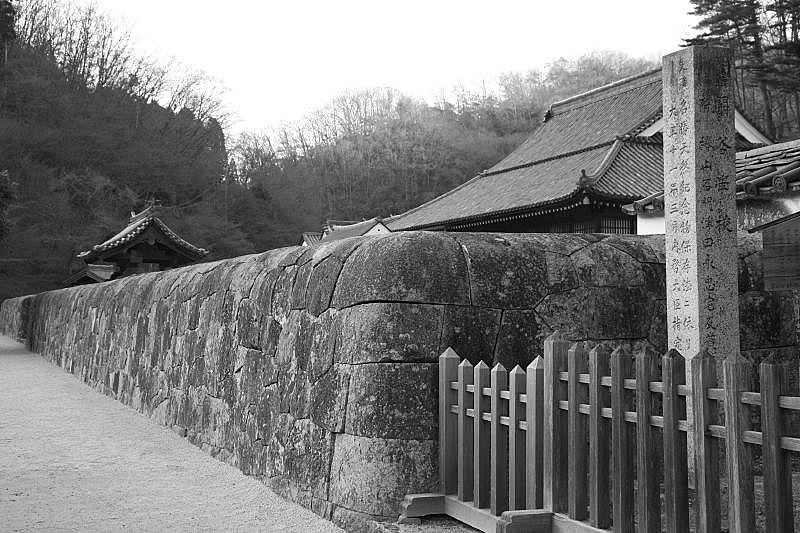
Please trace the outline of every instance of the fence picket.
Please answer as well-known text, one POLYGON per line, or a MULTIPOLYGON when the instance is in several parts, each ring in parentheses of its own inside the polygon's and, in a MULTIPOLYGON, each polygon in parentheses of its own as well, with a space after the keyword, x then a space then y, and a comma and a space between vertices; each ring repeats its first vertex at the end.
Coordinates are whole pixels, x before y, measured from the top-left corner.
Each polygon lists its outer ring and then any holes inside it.
POLYGON ((526 450, 527 462, 526 507, 530 509, 541 509, 543 505, 543 451, 544 437, 543 428, 544 406, 544 359, 538 355, 527 367, 526 378, 526 450))
POLYGON ((664 356, 662 362, 663 408, 664 485, 666 529, 668 533, 681 533, 689 531, 688 484, 687 435, 679 429, 679 422, 686 417, 685 401, 678 393, 678 386, 684 384, 686 380, 685 360, 681 354, 675 350, 669 350, 664 356))
POLYGON ((591 350, 589 354, 590 380, 589 390, 590 402, 589 428, 590 442, 589 476, 590 480, 589 488, 590 496, 590 522, 593 527, 603 529, 608 528, 611 524, 611 501, 608 489, 610 453, 610 430, 609 423, 602 415, 602 408, 610 406, 608 387, 602 386, 601 381, 604 376, 610 375, 609 354, 607 349, 599 345, 591 350))
POLYGON ((740 401, 742 392, 749 391, 752 379, 750 363, 737 354, 734 358, 727 359, 723 362, 725 406, 726 449, 729 503, 728 510, 729 530, 733 533, 747 533, 755 530, 753 473, 751 450, 743 441, 744 432, 750 429, 751 424, 748 410, 740 401))
POLYGON ((490 432, 488 426, 482 419, 482 414, 489 411, 489 398, 482 394, 483 387, 489 386, 490 368, 481 360, 474 368, 474 381, 473 406, 474 410, 473 429, 473 491, 474 495, 473 500, 474 507, 484 508, 489 506, 490 456, 490 432))
POLYGON ((508 373, 504 366, 498 363, 493 368, 490 375, 491 385, 491 391, 490 395, 491 403, 490 432, 491 436, 490 455, 490 509, 492 514, 497 515, 508 509, 507 461, 508 455, 508 429, 501 422, 501 417, 508 415, 507 403, 501 396, 501 392, 508 389, 508 373))
POLYGON ((626 397, 624 385, 624 380, 631 375, 632 367, 632 358, 618 347, 611 355, 611 386, 613 461, 612 484, 613 516, 613 527, 616 532, 625 533, 634 532, 634 482, 633 463, 631 459, 631 430, 625 420, 624 415, 629 406, 630 402, 626 397))
POLYGON ((638 530, 644 532, 661 531, 661 521, 659 483, 659 464, 658 451, 656 445, 656 429, 650 423, 650 418, 653 413, 653 398, 650 388, 650 382, 659 378, 658 357, 650 350, 644 349, 636 355, 636 406, 637 420, 636 427, 637 441, 636 445, 637 465, 637 498, 638 530))
POLYGON ((771 360, 766 360, 760 364, 760 378, 761 392, 763 469, 764 473, 764 494, 766 513, 766 530, 770 531, 790 533, 794 531, 792 500, 792 491, 791 466, 789 454, 781 448, 781 438, 783 434, 783 417, 778 404, 779 396, 789 393, 789 368, 784 364, 777 363, 771 360))
POLYGON ((457 493, 457 475, 458 471, 457 460, 457 418, 450 413, 450 405, 457 404, 457 393, 451 389, 450 382, 457 380, 457 370, 460 358, 452 348, 448 348, 439 358, 439 465, 440 491, 444 494, 457 493))
POLYGON ((473 365, 465 358, 458 367, 458 376, 459 388, 457 393, 458 397, 458 488, 457 494, 460 501, 471 501, 473 497, 473 449, 474 439, 473 418, 467 415, 467 409, 474 407, 474 401, 471 395, 467 390, 467 386, 474 383, 474 372, 473 365))
POLYGON ((695 514, 696 532, 701 533, 717 533, 720 529, 720 524, 718 446, 711 435, 707 430, 708 426, 714 423, 714 408, 706 393, 709 388, 715 387, 717 382, 715 361, 707 351, 703 350, 691 360, 693 433, 692 440, 694 451, 695 487, 695 514))
POLYGON ((512 370, 509 375, 509 405, 508 409, 509 417, 508 453, 509 457, 508 470, 508 494, 509 510, 516 510, 525 509, 526 491, 526 438, 525 433, 519 426, 520 421, 524 420, 525 409, 520 399, 520 394, 524 393, 526 385, 526 374, 518 364, 512 370))
POLYGON ((545 366, 544 404, 546 409, 544 419, 544 460, 543 465, 544 473, 543 484, 544 508, 553 512, 563 512, 567 510, 568 502, 568 451, 564 445, 568 438, 567 414, 560 409, 559 401, 566 399, 566 384, 560 380, 560 372, 567 370, 567 353, 571 344, 561 336, 559 332, 554 332, 544 342, 545 366))
POLYGON ((582 343, 576 343, 568 351, 568 439, 569 455, 568 468, 569 476, 568 501, 569 516, 576 520, 585 520, 587 516, 588 501, 587 468, 588 451, 587 446, 587 422, 585 417, 579 410, 580 404, 588 402, 586 387, 579 380, 579 374, 588 372, 587 351, 582 343))

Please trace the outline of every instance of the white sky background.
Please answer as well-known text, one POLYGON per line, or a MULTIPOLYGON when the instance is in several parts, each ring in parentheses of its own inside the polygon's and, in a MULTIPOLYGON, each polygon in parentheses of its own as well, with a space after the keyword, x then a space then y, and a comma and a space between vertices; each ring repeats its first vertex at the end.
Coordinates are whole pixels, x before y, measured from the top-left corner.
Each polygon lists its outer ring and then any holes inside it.
POLYGON ((437 95, 461 82, 469 86, 485 81, 492 82, 500 72, 538 68, 559 57, 573 57, 598 50, 616 50, 640 57, 655 58, 676 50, 695 25, 689 0, 530 0, 504 1, 405 0, 400 2, 349 0, 279 1, 229 0, 212 2, 205 0, 95 0, 100 7, 130 24, 143 52, 154 52, 163 59, 173 57, 218 78, 228 90, 225 101, 234 115, 233 132, 262 129, 302 117, 344 90, 387 85, 432 102, 437 95))

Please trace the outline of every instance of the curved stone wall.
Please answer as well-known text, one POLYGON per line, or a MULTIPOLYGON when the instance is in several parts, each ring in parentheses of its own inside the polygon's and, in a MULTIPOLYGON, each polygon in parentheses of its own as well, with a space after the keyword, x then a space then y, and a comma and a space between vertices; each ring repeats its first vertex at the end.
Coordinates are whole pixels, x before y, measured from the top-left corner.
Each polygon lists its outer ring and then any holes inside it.
MULTIPOLYGON (((110 395, 166 425, 174 426, 194 443, 252 476, 262 478, 281 494, 350 529, 360 529, 368 518, 396 516, 404 493, 434 491, 437 486, 437 357, 448 345, 470 360, 525 365, 541 352, 544 338, 556 328, 575 340, 624 342, 661 351, 665 345, 663 237, 523 234, 457 234, 412 232, 338 241, 309 248, 298 247, 9 300, 0 308, 0 327, 5 334, 26 338, 31 348, 110 395)), ((758 264, 751 258, 740 263, 751 294, 758 294, 758 264)), ((775 312, 767 319, 785 323, 788 309, 762 296, 752 298, 775 312)), ((794 330, 774 341, 779 345, 795 344, 794 330)), ((756 348, 765 345, 757 331, 750 337, 756 348)), ((771 331, 771 322, 755 329, 771 331)))

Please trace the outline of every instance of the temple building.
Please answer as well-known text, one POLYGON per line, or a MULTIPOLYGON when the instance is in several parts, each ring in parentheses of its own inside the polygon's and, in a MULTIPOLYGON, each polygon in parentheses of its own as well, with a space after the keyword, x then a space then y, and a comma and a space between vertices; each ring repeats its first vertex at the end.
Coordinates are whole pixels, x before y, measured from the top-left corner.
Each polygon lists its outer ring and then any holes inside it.
POLYGON ((187 265, 197 261, 208 255, 208 251, 193 245, 181 238, 156 216, 156 207, 150 206, 138 214, 132 213, 129 223, 124 229, 106 241, 78 254, 78 258, 84 262, 85 266, 65 280, 64 284, 70 286, 105 281, 135 274, 160 271, 187 265))
MULTIPOLYGON (((796 212, 800 207, 800 139, 739 152, 736 156, 736 192, 738 223, 738 229, 743 231, 767 224, 774 220, 796 212)), ((663 189, 624 207, 625 211, 637 219, 637 232, 641 234, 665 234, 664 193, 663 189)))
MULTIPOLYGON (((496 165, 451 191, 392 219, 385 224, 390 231, 415 230, 537 232, 578 233, 637 233, 637 217, 629 215, 623 207, 663 190, 662 97, 661 69, 656 69, 598 88, 551 105, 541 126, 519 147, 496 165)), ((737 150, 748 150, 772 143, 737 110, 735 117, 737 150)))

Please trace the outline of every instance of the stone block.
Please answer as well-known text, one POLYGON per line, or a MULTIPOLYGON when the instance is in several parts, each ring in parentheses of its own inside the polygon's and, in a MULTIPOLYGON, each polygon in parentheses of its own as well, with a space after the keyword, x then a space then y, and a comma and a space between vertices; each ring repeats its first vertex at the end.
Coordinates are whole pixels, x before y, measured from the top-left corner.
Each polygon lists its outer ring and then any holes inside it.
POLYGON ((359 247, 348 257, 342 270, 334 293, 332 305, 338 309, 361 303, 375 301, 463 304, 469 304, 469 286, 466 262, 459 244, 445 234, 421 232, 400 232, 377 238, 365 238, 359 247))
POLYGON ((516 365, 520 365, 523 369, 538 356, 543 356, 543 346, 544 340, 552 331, 537 315, 535 311, 520 311, 510 310, 503 313, 502 322, 496 344, 492 364, 500 363, 509 371, 516 365))
POLYGON ((295 420, 290 415, 282 414, 276 419, 274 432, 269 442, 269 454, 271 459, 267 469, 267 475, 271 477, 282 476, 293 483, 300 489, 320 498, 327 498, 328 484, 333 446, 333 434, 316 425, 310 420, 295 420))
POLYGON ((347 399, 347 409, 345 432, 352 435, 398 439, 414 439, 423 440, 435 438, 437 434, 438 392, 437 378, 438 370, 438 363, 376 363, 353 365, 350 370, 349 395, 347 399))
POLYGON ((467 358, 472 364, 476 364, 483 359, 487 364, 492 364, 495 346, 500 325, 501 310, 460 306, 443 306, 443 324, 441 340, 437 351, 440 355, 449 347, 453 348, 462 358, 467 358))
POLYGON ((341 317, 340 312, 334 309, 330 309, 318 317, 313 324, 313 335, 311 341, 309 353, 309 362, 308 367, 312 376, 312 380, 316 381, 330 369, 334 362, 334 357, 336 349, 336 342, 340 332, 341 322, 341 317))
POLYGON ((664 235, 610 235, 602 241, 604 245, 611 246, 625 253, 637 261, 643 263, 647 263, 666 264, 666 255, 664 251, 664 235))
POLYGON ((739 308, 741 332, 741 350, 747 350, 761 348, 788 346, 797 344, 797 333, 795 329, 795 313, 792 292, 778 292, 752 291, 739 296, 739 308))
POLYGON ((414 362, 434 362, 438 360, 439 352, 439 344, 442 328, 442 306, 401 303, 371 303, 356 306, 341 311, 339 333, 336 345, 335 359, 340 362, 354 364, 373 362, 405 361, 414 362))
POLYGON ((548 291, 548 273, 545 250, 534 243, 524 241, 510 242, 508 235, 498 236, 491 234, 458 234, 456 238, 463 247, 469 260, 469 279, 473 306, 512 309, 531 309, 548 291))
POLYGON ((438 488, 438 452, 435 440, 413 440, 379 439, 342 434, 337 434, 336 438, 331 469, 330 502, 350 510, 375 516, 399 516, 399 505, 406 493, 435 492, 438 488))
POLYGON ((272 295, 272 312, 275 318, 279 320, 283 317, 286 316, 291 308, 291 300, 295 277, 297 272, 297 267, 291 266, 284 269, 278 277, 272 295))
POLYGON ((570 256, 577 271, 580 280, 584 285, 599 287, 635 287, 645 285, 645 276, 640 262, 635 259, 628 253, 624 252, 613 246, 601 242, 586 247, 570 256))
POLYGON ((306 305, 309 313, 318 316, 330 307, 331 301, 343 263, 336 256, 330 256, 314 266, 308 285, 306 296, 306 305))
POLYGON ((346 412, 348 401, 348 391, 350 383, 351 367, 347 365, 334 365, 324 374, 317 379, 311 386, 308 404, 308 414, 314 423, 334 433, 344 432, 346 412))
POLYGON ((293 286, 291 302, 291 309, 304 309, 306 306, 306 292, 308 284, 312 271, 312 264, 308 262, 298 268, 293 286))
POLYGON ((561 292, 577 288, 580 284, 580 279, 573 263, 569 256, 564 255, 552 252, 546 252, 547 276, 547 289, 549 293, 561 292))

